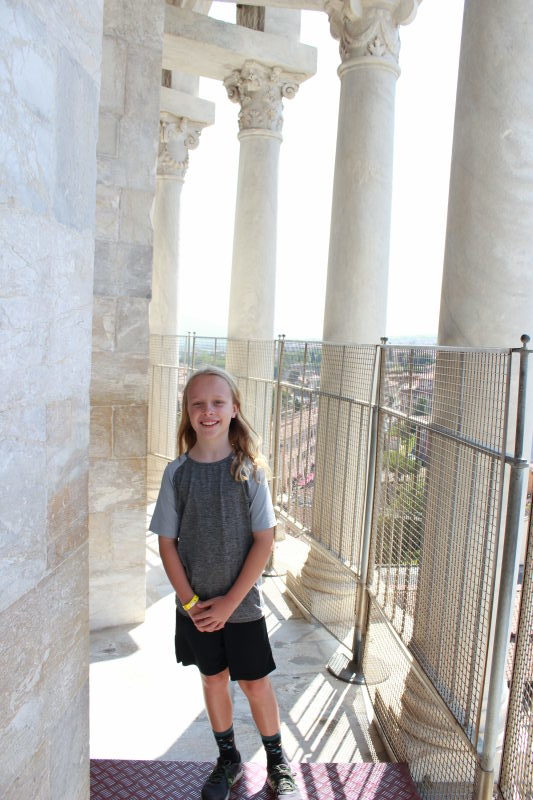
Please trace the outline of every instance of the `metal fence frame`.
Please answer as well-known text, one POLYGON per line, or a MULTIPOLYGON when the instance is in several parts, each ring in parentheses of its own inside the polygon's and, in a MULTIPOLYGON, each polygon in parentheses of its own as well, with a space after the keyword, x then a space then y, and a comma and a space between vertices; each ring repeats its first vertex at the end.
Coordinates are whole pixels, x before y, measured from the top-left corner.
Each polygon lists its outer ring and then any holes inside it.
POLYGON ((510 697, 502 759, 502 767, 499 784, 501 795, 505 800, 529 800, 533 795, 532 765, 533 761, 533 721, 532 717, 533 697, 533 649, 531 645, 531 639, 533 627, 533 509, 530 509, 529 530, 529 537, 515 624, 511 640, 515 642, 512 676, 509 682, 510 697))
MULTIPOLYGON (((495 351, 454 348, 391 348, 385 341, 369 349, 315 342, 247 342, 189 335, 185 337, 152 337, 149 434, 148 453, 169 461, 176 455, 168 431, 175 432, 183 381, 202 363, 231 363, 250 413, 257 415, 273 471, 272 492, 278 515, 292 532, 303 538, 325 567, 335 572, 335 580, 348 586, 343 603, 327 607, 328 614, 351 614, 351 654, 334 658, 327 668, 343 680, 367 683, 381 729, 396 757, 410 757, 401 720, 410 696, 433 711, 432 726, 463 755, 465 769, 456 769, 445 758, 435 769, 445 777, 437 784, 426 776, 426 755, 411 765, 422 798, 445 800, 489 800, 498 777, 505 669, 512 618, 527 460, 524 454, 528 337, 522 336, 522 348, 495 351), (483 607, 488 626, 479 639, 482 669, 469 678, 476 695, 466 710, 445 693, 430 665, 405 632, 406 618, 412 626, 419 599, 418 568, 403 548, 416 546, 412 508, 427 515, 427 475, 423 480, 423 500, 409 464, 416 443, 418 460, 425 445, 419 431, 452 447, 457 459, 465 447, 469 454, 459 512, 452 503, 451 531, 461 514, 471 526, 476 503, 487 515, 492 561, 482 561, 488 574, 476 577, 483 592, 490 590, 490 604, 483 607), (472 428, 447 418, 455 413, 444 407, 427 415, 423 397, 424 358, 434 364, 448 358, 452 393, 451 405, 466 409, 472 428), (379 686, 387 669, 376 654, 382 646, 395 651, 396 667, 407 664, 403 686, 392 687, 399 717, 391 723, 391 710, 379 686), (383 475, 391 475, 391 456, 396 477, 391 492, 408 496, 409 507, 384 523, 383 475), (476 403, 494 405, 497 435, 476 428, 476 403), (341 533, 324 537, 316 508, 320 504, 322 518, 341 533), (340 477, 341 517, 329 502, 340 477), (382 594, 376 564, 386 564, 388 587, 382 594), (395 386, 395 372, 387 366, 396 353, 403 384, 395 386), (376 551, 388 523, 388 558, 376 551), (489 488, 485 494, 479 489, 481 459, 488 460, 483 479, 489 488), (505 365, 498 378, 492 370, 497 360, 505 365), (514 443, 514 453, 507 453, 507 432, 514 443), (349 475, 357 476, 357 495, 349 475), (356 457, 350 452, 354 441, 358 441, 356 457), (383 466, 383 453, 390 461, 383 466)), ((503 751, 502 779, 514 788, 500 787, 506 800, 533 800, 533 763, 522 767, 526 775, 514 784, 508 768, 517 758, 509 743, 517 737, 517 692, 523 691, 524 677, 513 679, 509 719, 503 751)), ((529 633, 518 627, 515 664, 522 670, 529 633)), ((321 617, 304 597, 303 604, 345 644, 347 630, 321 617)), ((533 605, 529 554, 522 603, 533 605)), ((472 565, 465 564, 464 579, 472 565)))

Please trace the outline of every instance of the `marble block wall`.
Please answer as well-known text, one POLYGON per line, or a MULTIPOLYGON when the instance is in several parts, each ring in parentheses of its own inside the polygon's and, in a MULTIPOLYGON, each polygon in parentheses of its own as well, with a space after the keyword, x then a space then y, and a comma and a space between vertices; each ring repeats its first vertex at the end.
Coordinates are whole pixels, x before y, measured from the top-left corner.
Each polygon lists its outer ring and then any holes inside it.
POLYGON ((155 192, 155 170, 158 146, 164 0, 105 0, 99 137, 97 149, 96 226, 94 297, 89 504, 90 515, 91 627, 98 628, 143 620, 145 607, 146 438, 148 382, 148 306, 151 292, 152 234, 150 214, 155 192))
POLYGON ((0 105, 0 388, 0 796, 4 800, 89 800, 88 659, 88 456, 96 159, 102 31, 102 1, 4 0, 0 8, 0 105))

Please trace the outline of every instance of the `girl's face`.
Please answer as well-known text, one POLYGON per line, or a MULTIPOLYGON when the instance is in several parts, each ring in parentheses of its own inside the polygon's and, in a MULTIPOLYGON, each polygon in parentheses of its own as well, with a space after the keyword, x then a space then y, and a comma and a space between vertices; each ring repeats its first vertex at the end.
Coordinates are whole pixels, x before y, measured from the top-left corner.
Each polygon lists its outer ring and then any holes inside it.
POLYGON ((227 440, 231 419, 237 416, 238 408, 234 402, 230 386, 222 377, 215 375, 200 375, 192 380, 188 387, 187 394, 187 409, 191 425, 194 430, 199 441, 210 442, 227 440))

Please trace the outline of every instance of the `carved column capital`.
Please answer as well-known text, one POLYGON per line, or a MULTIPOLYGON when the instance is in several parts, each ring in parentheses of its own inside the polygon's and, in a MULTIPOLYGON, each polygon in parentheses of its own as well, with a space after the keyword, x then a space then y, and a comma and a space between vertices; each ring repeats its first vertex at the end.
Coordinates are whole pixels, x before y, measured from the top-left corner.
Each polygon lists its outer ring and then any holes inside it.
POLYGON ((284 97, 290 99, 294 97, 304 76, 286 73, 279 67, 269 67, 253 61, 247 61, 241 70, 235 70, 223 81, 230 100, 241 104, 241 110, 238 117, 240 131, 256 129, 269 131, 279 135, 281 131, 283 122, 282 109, 282 101, 284 97))
POLYGON ((412 21, 415 17, 420 0, 325 0, 325 9, 329 17, 331 34, 340 41, 340 54, 343 63, 356 60, 366 59, 370 65, 372 61, 383 66, 389 65, 393 70, 399 72, 398 64, 400 47, 399 26, 412 21))
POLYGON ((205 124, 191 120, 185 117, 177 117, 167 112, 162 112, 160 120, 160 131, 157 170, 157 175, 173 177, 183 181, 189 164, 189 150, 198 147, 201 132, 205 124))

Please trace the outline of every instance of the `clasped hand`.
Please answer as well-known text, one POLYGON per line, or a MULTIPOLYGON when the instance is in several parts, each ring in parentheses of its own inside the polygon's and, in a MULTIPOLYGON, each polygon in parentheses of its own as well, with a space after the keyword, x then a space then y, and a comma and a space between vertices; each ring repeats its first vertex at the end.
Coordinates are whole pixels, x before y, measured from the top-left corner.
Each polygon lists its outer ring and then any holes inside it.
POLYGON ((188 612, 190 617, 199 631, 204 632, 213 632, 222 629, 229 618, 235 609, 226 596, 218 596, 211 599, 197 602, 188 612))

